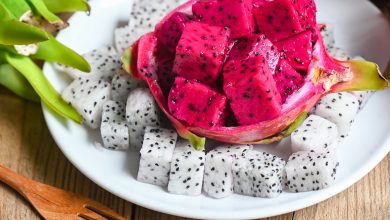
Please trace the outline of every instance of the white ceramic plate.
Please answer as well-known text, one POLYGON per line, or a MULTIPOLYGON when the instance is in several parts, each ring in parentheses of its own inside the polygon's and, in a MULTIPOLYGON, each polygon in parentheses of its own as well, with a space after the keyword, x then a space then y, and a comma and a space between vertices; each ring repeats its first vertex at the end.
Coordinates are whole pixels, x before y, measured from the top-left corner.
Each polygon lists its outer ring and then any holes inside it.
MULTIPOLYGON (((129 201, 147 208, 174 215, 206 219, 245 219, 272 216, 289 212, 309 206, 324 200, 346 189, 365 175, 386 156, 390 148, 390 114, 390 89, 376 93, 369 102, 364 110, 359 114, 348 138, 340 148, 340 166, 336 183, 328 188, 317 192, 297 193, 283 193, 280 197, 273 199, 265 199, 234 195, 225 199, 217 200, 204 196, 192 197, 169 194, 165 189, 135 181, 138 165, 138 158, 136 153, 131 153, 110 151, 95 147, 95 142, 101 142, 98 131, 93 131, 69 121, 60 118, 44 108, 44 114, 49 128, 56 142, 68 159, 82 172, 89 178, 105 189, 118 196, 129 201)), ((390 55, 390 24, 386 22, 377 9, 367 1, 361 0, 319 0, 318 5, 320 21, 328 21, 335 26, 337 44, 354 55, 361 55, 380 64, 382 70, 390 55)), ((58 39, 78 52, 83 53, 105 44, 113 43, 113 32, 114 28, 126 22, 131 8, 131 0, 113 0, 107 1, 97 0, 91 2, 92 12, 90 16, 80 13, 70 19, 70 27, 59 34, 58 39)), ((51 65, 45 65, 44 73, 59 92, 69 83, 69 79, 54 71, 51 65)), ((286 158, 290 152, 289 146, 285 142, 274 146, 265 146, 261 148, 286 158)))

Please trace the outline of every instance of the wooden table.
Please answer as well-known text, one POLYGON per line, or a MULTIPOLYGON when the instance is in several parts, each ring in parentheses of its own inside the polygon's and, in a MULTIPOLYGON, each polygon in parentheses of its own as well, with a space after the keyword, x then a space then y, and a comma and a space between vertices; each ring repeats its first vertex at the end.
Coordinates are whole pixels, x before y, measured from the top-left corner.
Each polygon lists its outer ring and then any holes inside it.
MULTIPOLYGON (((128 219, 145 219, 149 220, 170 219, 184 219, 152 211, 127 202, 105 191, 88 179, 75 168, 64 156, 54 142, 44 121, 40 105, 20 99, 4 89, 0 88, 0 163, 28 177, 54 186, 90 197, 107 205, 122 214, 128 219)), ((385 220, 390 219, 390 154, 381 163, 363 179, 345 191, 323 202, 308 208, 269 219, 276 220, 302 219, 315 220, 323 219, 364 220, 372 219, 385 220)), ((38 215, 26 201, 14 191, 5 185, 0 183, 0 219, 24 220, 39 219, 38 215)))

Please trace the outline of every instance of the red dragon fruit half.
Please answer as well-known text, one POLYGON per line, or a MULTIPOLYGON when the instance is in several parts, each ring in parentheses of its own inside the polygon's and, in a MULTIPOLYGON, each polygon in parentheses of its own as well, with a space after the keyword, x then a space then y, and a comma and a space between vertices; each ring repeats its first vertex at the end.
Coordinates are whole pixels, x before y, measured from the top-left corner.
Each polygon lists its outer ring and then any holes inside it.
POLYGON ((122 59, 126 70, 134 77, 145 80, 157 103, 181 136, 189 140, 196 149, 203 148, 206 138, 234 144, 267 143, 278 141, 289 135, 305 119, 307 114, 323 95, 335 92, 357 90, 378 90, 386 88, 389 84, 379 71, 377 64, 366 61, 340 61, 333 58, 326 51, 315 17, 316 9, 315 2, 311 0, 254 0, 252 5, 248 1, 228 0, 191 0, 172 11, 156 26, 156 31, 145 34, 128 49, 124 53, 122 59))

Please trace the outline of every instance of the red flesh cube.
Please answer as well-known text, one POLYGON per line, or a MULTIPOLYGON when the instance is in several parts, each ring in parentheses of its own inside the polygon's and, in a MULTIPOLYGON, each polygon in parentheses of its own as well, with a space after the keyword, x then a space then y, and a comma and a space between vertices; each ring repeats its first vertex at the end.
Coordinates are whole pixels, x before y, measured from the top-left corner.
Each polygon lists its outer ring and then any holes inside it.
POLYGON ((301 32, 305 30, 302 26, 300 22, 300 18, 296 11, 293 4, 291 0, 260 0, 262 1, 257 1, 253 9, 253 14, 259 31, 264 34, 273 42, 286 38, 290 36, 301 32))
MULTIPOLYGON (((158 65, 157 72, 159 85, 160 85, 162 90, 165 95, 169 95, 168 94, 173 83, 174 82, 175 74, 172 72, 174 55, 166 53, 167 54, 158 54, 157 57, 157 61, 158 65)), ((158 49, 162 50, 164 49, 160 48, 158 49)))
POLYGON ((176 55, 174 63, 173 72, 178 75, 188 79, 196 79, 204 83, 211 85, 215 84, 216 79, 224 61, 227 45, 227 41, 229 37, 229 31, 225 30, 224 28, 196 22, 191 22, 186 25, 183 32, 176 49, 176 55))
POLYGON ((295 70, 284 60, 280 60, 279 64, 277 65, 276 70, 274 76, 273 76, 276 83, 277 88, 282 98, 282 102, 284 103, 288 97, 296 91, 302 86, 304 82, 304 78, 295 70))
POLYGON ((275 118, 281 114, 281 98, 271 72, 265 59, 261 56, 256 56, 251 58, 243 60, 230 60, 225 64, 223 72, 224 82, 223 89, 230 103, 230 106, 234 114, 239 125, 248 125, 275 118))
POLYGON ((170 112, 178 119, 185 121, 191 126, 204 127, 206 128, 221 124, 220 120, 226 104, 226 97, 223 95, 218 93, 208 86, 192 80, 188 80, 181 77, 177 77, 172 87, 168 97, 168 107, 170 112))
POLYGON ((276 43, 274 44, 278 47, 281 54, 280 59, 286 59, 292 67, 298 70, 302 70, 306 71, 307 70, 312 58, 312 43, 311 39, 312 35, 311 31, 309 30, 276 43))
POLYGON ((223 27, 230 29, 232 38, 242 37, 251 34, 254 30, 254 21, 253 16, 251 12, 252 6, 252 0, 210 0, 208 1, 199 1, 192 6, 192 11, 196 20, 212 25, 223 27))
POLYGON ((163 49, 167 50, 170 52, 174 53, 179 40, 180 40, 181 35, 184 28, 189 19, 185 14, 179 12, 175 12, 177 13, 172 14, 169 18, 158 24, 155 29, 155 34, 158 39, 159 43, 160 43, 165 46, 163 49))
POLYGON ((279 52, 277 47, 272 44, 272 42, 266 39, 265 35, 261 34, 254 34, 249 36, 245 37, 239 39, 230 52, 229 59, 241 59, 241 60, 256 56, 260 56, 264 57, 267 61, 269 66, 272 73, 274 73, 277 64, 279 60, 279 52))

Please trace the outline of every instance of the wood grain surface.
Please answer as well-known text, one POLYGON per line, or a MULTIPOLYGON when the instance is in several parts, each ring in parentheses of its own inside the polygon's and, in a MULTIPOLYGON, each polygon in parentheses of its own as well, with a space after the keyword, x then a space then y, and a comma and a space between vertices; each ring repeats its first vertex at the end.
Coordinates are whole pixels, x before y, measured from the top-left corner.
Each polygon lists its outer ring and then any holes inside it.
MULTIPOLYGON (((4 89, 0 88, 0 164, 28 177, 99 201, 120 213, 128 219, 147 220, 156 220, 165 219, 178 220, 183 218, 163 214, 134 205, 115 196, 100 188, 77 170, 63 155, 52 139, 44 121, 40 105, 20 99, 4 89)), ((365 220, 371 219, 390 220, 390 154, 372 171, 364 178, 354 185, 338 195, 311 207, 291 213, 271 218, 268 220, 320 220, 324 219, 365 220)), ((21 220, 40 219, 40 217, 22 197, 5 185, 0 183, 0 220, 21 220)))

